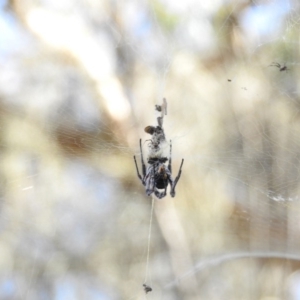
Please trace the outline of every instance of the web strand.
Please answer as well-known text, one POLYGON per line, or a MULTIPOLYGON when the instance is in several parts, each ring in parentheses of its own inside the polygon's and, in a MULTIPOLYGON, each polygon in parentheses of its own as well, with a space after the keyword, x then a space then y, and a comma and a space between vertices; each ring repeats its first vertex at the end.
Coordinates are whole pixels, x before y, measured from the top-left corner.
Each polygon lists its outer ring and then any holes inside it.
POLYGON ((147 253, 146 263, 145 278, 144 282, 145 284, 148 278, 149 266, 150 248, 151 237, 152 225, 153 215, 154 207, 154 203, 155 199, 153 195, 152 199, 151 210, 150 218, 149 229, 148 236, 147 253))

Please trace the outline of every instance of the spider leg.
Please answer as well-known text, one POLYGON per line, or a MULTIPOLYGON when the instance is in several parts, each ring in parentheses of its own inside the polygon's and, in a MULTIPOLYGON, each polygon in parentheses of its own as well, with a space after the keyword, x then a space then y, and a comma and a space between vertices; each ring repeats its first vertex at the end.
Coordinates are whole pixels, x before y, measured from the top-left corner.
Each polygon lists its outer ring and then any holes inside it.
POLYGON ((143 185, 144 183, 142 177, 139 172, 138 166, 136 161, 136 157, 134 155, 134 159, 137 173, 138 178, 142 181, 143 185))
POLYGON ((179 169, 178 174, 173 183, 171 187, 171 189, 170 193, 172 197, 175 197, 175 188, 180 178, 182 170, 182 166, 184 162, 184 160, 183 158, 179 169))
POLYGON ((134 158, 137 174, 138 177, 141 181, 144 186, 145 184, 146 168, 146 166, 144 162, 143 157, 141 142, 141 138, 140 141, 140 146, 141 156, 142 170, 143 178, 139 172, 138 166, 137 163, 135 155, 134 158))
POLYGON ((170 139, 170 153, 168 165, 168 170, 169 168, 170 173, 172 173, 172 142, 170 139))
POLYGON ((142 169, 143 177, 145 177, 146 173, 146 167, 143 157, 142 147, 141 142, 141 138, 140 140, 140 145, 141 157, 142 169))
POLYGON ((272 62, 270 66, 274 66, 280 68, 281 68, 281 65, 280 64, 276 62, 272 62))

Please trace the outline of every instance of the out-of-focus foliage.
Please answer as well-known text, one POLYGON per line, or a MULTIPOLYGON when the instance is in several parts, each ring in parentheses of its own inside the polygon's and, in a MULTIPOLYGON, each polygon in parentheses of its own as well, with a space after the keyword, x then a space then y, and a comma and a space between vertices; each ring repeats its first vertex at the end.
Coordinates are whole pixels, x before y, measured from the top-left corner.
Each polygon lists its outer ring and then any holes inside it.
POLYGON ((153 289, 148 298, 163 299, 299 299, 299 264, 300 162, 299 36, 300 16, 298 3, 280 1, 167 1, 52 0, 46 1, 20 0, 0 2, 0 148, 1 152, 0 259, 0 299, 140 299, 145 297, 142 285, 145 279, 153 289), (136 175, 133 159, 134 154, 139 158, 139 139, 143 138, 144 151, 148 137, 143 127, 155 124, 154 107, 165 96, 168 100, 168 113, 164 122, 167 139, 173 139, 173 175, 176 176, 181 158, 185 158, 182 176, 176 190, 176 198, 167 197, 161 200, 155 200, 148 261, 147 265, 151 203, 136 175), (273 61, 287 66, 287 72, 271 65, 273 61))

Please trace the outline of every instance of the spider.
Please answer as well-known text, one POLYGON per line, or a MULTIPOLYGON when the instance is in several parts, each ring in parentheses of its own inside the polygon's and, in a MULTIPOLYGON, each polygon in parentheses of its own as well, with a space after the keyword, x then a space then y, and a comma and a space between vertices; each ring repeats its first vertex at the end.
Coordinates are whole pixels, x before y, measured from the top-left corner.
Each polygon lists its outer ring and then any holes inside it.
POLYGON ((278 68, 279 68, 279 70, 280 72, 285 71, 287 72, 289 70, 285 64, 283 65, 280 64, 276 62, 271 62, 273 63, 269 66, 274 66, 278 68))
POLYGON ((167 157, 153 156, 148 157, 148 165, 147 169, 143 158, 143 154, 142 150, 141 139, 140 140, 141 161, 142 167, 142 176, 140 175, 135 155, 134 158, 138 178, 140 179, 146 190, 146 193, 149 197, 153 192, 156 197, 160 199, 166 196, 169 182, 171 187, 170 195, 175 198, 175 188, 180 178, 182 170, 184 160, 183 158, 179 169, 178 174, 174 181, 172 177, 172 167, 171 163, 172 145, 170 140, 170 155, 169 160, 167 157), (166 161, 168 161, 168 166, 165 165, 166 161))

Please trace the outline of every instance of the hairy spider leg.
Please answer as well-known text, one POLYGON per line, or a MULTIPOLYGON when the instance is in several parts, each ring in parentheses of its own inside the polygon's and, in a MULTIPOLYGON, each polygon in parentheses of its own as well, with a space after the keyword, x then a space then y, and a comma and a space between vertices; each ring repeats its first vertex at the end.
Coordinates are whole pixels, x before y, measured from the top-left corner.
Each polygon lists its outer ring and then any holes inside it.
POLYGON ((168 165, 168 170, 169 168, 170 173, 172 173, 172 142, 170 139, 170 153, 168 165))
POLYGON ((145 183, 144 179, 146 175, 146 168, 143 158, 142 148, 141 143, 141 138, 140 141, 140 145, 141 157, 142 169, 143 177, 140 175, 136 159, 135 155, 134 158, 135 164, 138 178, 140 179, 143 185, 145 185, 145 183))
POLYGON ((134 155, 134 159, 137 173, 138 178, 141 180, 143 184, 144 184, 143 180, 139 172, 138 166, 136 161, 136 157, 134 155))
POLYGON ((175 197, 175 188, 180 178, 182 170, 182 166, 184 162, 184 160, 183 158, 179 169, 179 170, 178 174, 174 181, 172 186, 171 187, 171 191, 170 193, 172 197, 175 197))
POLYGON ((280 64, 276 62, 272 62, 270 66, 274 66, 279 68, 282 66, 280 64))
POLYGON ((144 178, 146 174, 146 166, 143 158, 142 145, 141 143, 142 139, 140 139, 140 146, 141 156, 142 170, 144 178))

